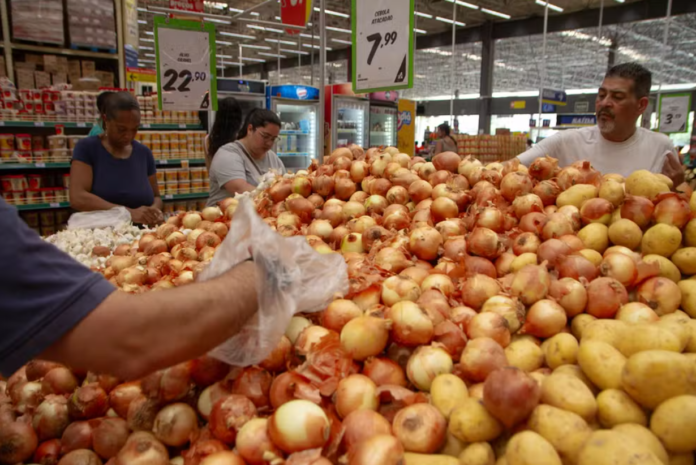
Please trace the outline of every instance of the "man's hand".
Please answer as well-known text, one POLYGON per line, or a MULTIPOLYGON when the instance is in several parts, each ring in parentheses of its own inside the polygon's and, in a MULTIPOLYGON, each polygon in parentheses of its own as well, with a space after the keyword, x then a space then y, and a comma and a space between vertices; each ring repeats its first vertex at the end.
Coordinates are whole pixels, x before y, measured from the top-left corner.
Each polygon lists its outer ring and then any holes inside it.
POLYGON ((155 225, 161 223, 163 220, 163 215, 161 211, 155 207, 143 206, 136 209, 128 209, 131 215, 133 223, 137 223, 149 225, 155 225))
POLYGON ((675 187, 676 187, 684 182, 685 176, 684 167, 681 160, 681 157, 672 152, 667 154, 662 170, 662 174, 670 178, 673 182, 675 187))

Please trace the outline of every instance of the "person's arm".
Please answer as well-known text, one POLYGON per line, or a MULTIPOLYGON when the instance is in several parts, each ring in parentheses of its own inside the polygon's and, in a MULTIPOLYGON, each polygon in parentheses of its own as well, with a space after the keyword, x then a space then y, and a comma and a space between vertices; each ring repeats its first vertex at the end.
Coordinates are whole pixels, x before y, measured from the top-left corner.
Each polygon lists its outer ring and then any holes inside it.
POLYGON ((106 210, 119 206, 111 203, 92 193, 93 173, 92 166, 83 161, 73 159, 71 164, 70 175, 69 197, 70 205, 75 210, 83 212, 101 210, 106 210))
POLYGON ((517 157, 523 165, 529 167, 534 160, 547 155, 554 158, 558 158, 561 151, 563 142, 562 137, 562 133, 558 133, 539 142, 536 145, 519 155, 517 157))
POLYGON ((441 140, 436 141, 436 142, 434 150, 432 154, 435 155, 436 155, 442 152, 442 147, 443 145, 441 140))
POLYGON ((221 147, 216 153, 212 160, 210 169, 211 177, 214 174, 226 191, 232 195, 254 190, 255 187, 246 181, 246 172, 243 161, 240 154, 233 150, 221 147))
POLYGON ((147 157, 147 172, 148 178, 154 197, 154 201, 151 207, 155 208, 161 212, 163 206, 163 202, 159 190, 157 182, 156 173, 156 169, 154 157, 151 151, 147 147, 143 146, 145 148, 147 157))
POLYGON ((257 309, 257 283, 256 265, 252 262, 244 262, 212 281, 191 284, 181 288, 133 295, 118 291, 113 293, 67 334, 41 354, 41 358, 66 364, 72 367, 113 374, 122 379, 136 379, 154 371, 204 354, 240 331, 246 321, 253 316, 257 309))
POLYGON ((243 179, 234 179, 224 184, 225 190, 232 195, 245 192, 252 191, 256 188, 243 179))

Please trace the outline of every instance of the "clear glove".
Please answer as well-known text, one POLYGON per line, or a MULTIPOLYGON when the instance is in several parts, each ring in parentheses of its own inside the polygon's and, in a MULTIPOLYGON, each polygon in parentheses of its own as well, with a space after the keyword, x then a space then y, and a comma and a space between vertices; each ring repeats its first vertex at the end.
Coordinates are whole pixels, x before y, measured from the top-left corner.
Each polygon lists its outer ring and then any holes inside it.
POLYGON ((323 310, 337 293, 345 294, 348 290, 347 265, 340 254, 320 254, 310 247, 303 236, 285 238, 270 229, 257 214, 250 199, 244 198, 240 202, 231 225, 230 232, 218 248, 212 261, 199 276, 199 280, 205 281, 221 275, 239 263, 251 257, 259 269, 260 278, 257 287, 259 308, 255 316, 247 322, 239 333, 211 351, 210 355, 232 365, 247 366, 260 363, 271 353, 282 337, 292 316, 300 312, 314 312, 323 310))

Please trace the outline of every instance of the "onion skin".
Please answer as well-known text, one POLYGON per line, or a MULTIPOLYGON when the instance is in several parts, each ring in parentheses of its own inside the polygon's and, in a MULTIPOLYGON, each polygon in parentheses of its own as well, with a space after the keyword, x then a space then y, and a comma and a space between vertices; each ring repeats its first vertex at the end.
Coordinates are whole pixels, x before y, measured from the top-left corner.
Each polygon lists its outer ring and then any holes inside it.
POLYGON ((81 420, 94 418, 105 415, 109 407, 107 395, 105 391, 96 383, 92 383, 81 387, 76 390, 71 397, 68 406, 71 418, 81 420))
POLYGON ((186 444, 198 435, 198 425, 196 412, 189 405, 181 403, 175 403, 164 407, 156 416, 153 428, 153 432, 158 439, 165 445, 175 447, 180 447, 186 444))
POLYGON ((483 404, 489 412, 508 428, 511 428, 525 420, 539 403, 541 398, 541 387, 534 379, 518 368, 512 367, 505 367, 490 373, 483 386, 483 404))
POLYGON ((253 402, 256 408, 262 408, 270 406, 269 393, 272 381, 272 377, 269 372, 261 368, 252 366, 244 369, 236 378, 232 386, 232 393, 244 396, 253 402))
POLYGON ((70 422, 67 401, 64 396, 52 395, 47 395, 34 413, 32 423, 40 442, 50 439, 60 438, 70 422))
POLYGON ((493 339, 486 337, 482 337, 469 341, 461 356, 460 367, 467 379, 476 382, 484 382, 490 374, 496 370, 505 366, 508 364, 504 349, 493 339))
POLYGON ((150 432, 139 431, 130 435, 126 443, 116 456, 115 465, 169 465, 169 458, 167 450, 150 432))
POLYGON ((98 422, 97 426, 93 428, 92 432, 93 440, 93 449, 101 458, 107 460, 117 455, 120 450, 125 444, 130 433, 126 421, 121 418, 103 418, 98 422))
POLYGON ((268 430, 269 436, 275 445, 287 453, 322 447, 328 441, 330 429, 329 421, 325 413, 316 405, 310 402, 302 400, 294 400, 284 404, 273 413, 268 422, 268 430))
POLYGON ((0 429, 0 463, 7 464, 15 464, 24 462, 32 457, 38 445, 38 439, 31 425, 21 420, 11 421, 3 417, 0 429))
POLYGON ((342 441, 343 448, 347 451, 351 451, 358 444, 363 441, 378 435, 392 435, 392 428, 390 422, 377 412, 370 410, 357 410, 352 412, 343 420, 342 424, 345 429, 345 432, 342 441))
POLYGON ((358 443, 349 453, 349 463, 352 465, 404 465, 404 448, 400 441, 395 437, 390 435, 377 435, 358 443))
POLYGON ((621 306, 628 303, 628 294, 624 286, 615 279, 607 277, 601 277, 592 281, 587 287, 588 301, 586 312, 589 314, 598 318, 613 318, 621 306))
POLYGON ((267 432, 268 426, 268 420, 264 418, 254 418, 246 423, 239 431, 236 440, 236 449, 240 456, 250 465, 262 465, 268 462, 263 459, 264 453, 269 452, 281 458, 283 453, 271 442, 267 432))
POLYGON ((393 427, 394 435, 403 443, 405 451, 429 454, 438 451, 444 444, 446 438, 447 428, 447 421, 437 408, 429 404, 422 403, 418 403, 404 408, 397 413, 393 421, 393 427))
POLYGON ((366 360, 363 367, 362 373, 373 381, 377 386, 388 385, 397 385, 407 387, 407 380, 403 368, 397 363, 387 358, 379 357, 373 357, 366 360))
POLYGON ((234 443, 239 428, 256 415, 256 408, 252 402, 244 396, 232 394, 216 402, 211 412, 209 424, 209 428, 214 437, 226 443, 230 444, 234 443))
POLYGON ((102 462, 97 455, 93 451, 84 449, 80 449, 78 450, 72 451, 64 456, 58 463, 58 465, 102 465, 102 462))
POLYGON ((52 439, 41 443, 39 445, 34 453, 33 462, 40 465, 55 465, 58 463, 60 455, 60 440, 56 439, 52 439))
POLYGON ((134 381, 132 382, 124 383, 117 386, 109 393, 109 405, 120 417, 126 419, 128 414, 128 411, 131 401, 143 393, 139 381, 134 381))
POLYGON ((65 430, 61 439, 61 454, 64 455, 71 451, 81 449, 91 449, 93 444, 93 435, 92 426, 86 421, 78 421, 70 424, 65 430))

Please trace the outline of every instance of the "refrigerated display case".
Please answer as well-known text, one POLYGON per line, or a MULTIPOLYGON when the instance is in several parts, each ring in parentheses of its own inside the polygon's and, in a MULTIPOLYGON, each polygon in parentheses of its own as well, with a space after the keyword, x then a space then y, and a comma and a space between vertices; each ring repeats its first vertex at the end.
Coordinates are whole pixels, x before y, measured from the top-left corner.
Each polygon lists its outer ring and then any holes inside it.
POLYGON ((313 159, 318 157, 319 151, 317 134, 318 120, 319 90, 313 87, 294 85, 271 86, 267 90, 267 108, 277 113, 281 121, 281 131, 275 145, 274 150, 283 162, 286 168, 295 170, 307 168, 313 159))
POLYGON ((333 98, 332 124, 331 122, 332 134, 332 150, 341 147, 345 147, 351 144, 356 144, 364 147, 368 147, 368 141, 369 109, 370 105, 368 99, 341 95, 334 95, 333 98))
POLYGON ((397 142, 397 105, 395 100, 399 95, 395 92, 379 92, 385 96, 380 95, 379 97, 374 94, 370 94, 369 147, 391 146, 395 146, 397 142), (394 100, 386 100, 389 98, 394 98, 394 100))
MULTIPOLYGON (((266 81, 259 81, 221 78, 217 78, 217 95, 218 101, 230 96, 235 98, 239 103, 242 109, 243 121, 245 120, 248 113, 255 108, 266 108, 266 81)), ((211 129, 215 119, 216 112, 210 110, 209 115, 209 130, 211 129)))

